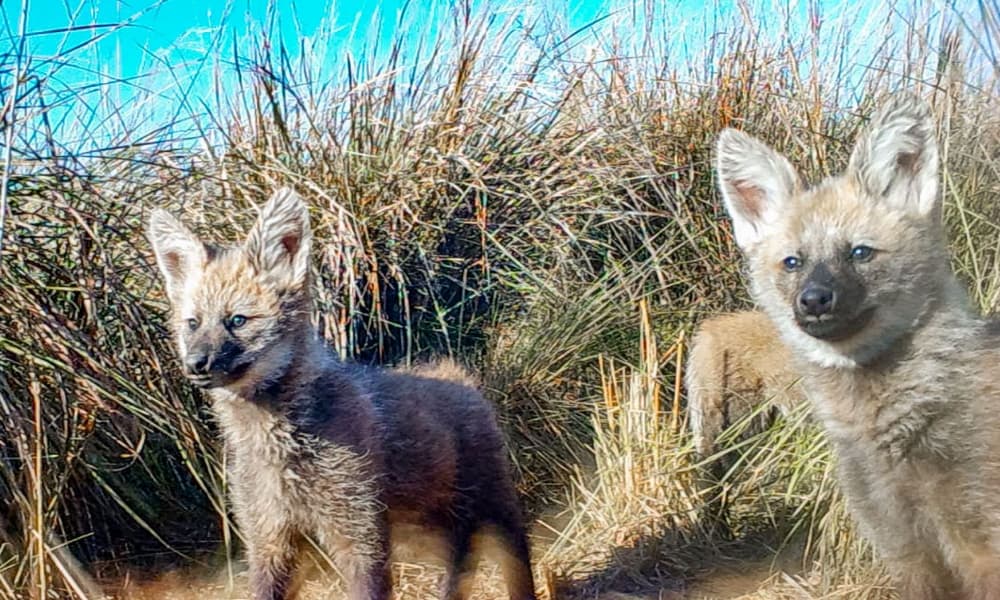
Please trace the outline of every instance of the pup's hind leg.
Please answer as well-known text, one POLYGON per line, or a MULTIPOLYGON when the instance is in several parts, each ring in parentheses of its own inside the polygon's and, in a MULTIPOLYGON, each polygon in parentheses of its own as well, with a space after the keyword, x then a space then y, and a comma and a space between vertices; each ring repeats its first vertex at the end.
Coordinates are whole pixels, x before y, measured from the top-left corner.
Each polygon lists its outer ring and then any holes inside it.
POLYGON ((510 487, 497 494, 492 500, 486 513, 487 517, 486 522, 495 527, 504 552, 502 566, 504 577, 510 600, 535 600, 536 598, 528 539, 523 517, 517 499, 515 491, 510 487))
POLYGON ((469 587, 475 566, 472 554, 472 537, 476 530, 469 524, 465 523, 456 524, 452 523, 446 534, 448 546, 447 551, 447 572, 443 586, 442 595, 445 600, 465 600, 469 595, 469 587))

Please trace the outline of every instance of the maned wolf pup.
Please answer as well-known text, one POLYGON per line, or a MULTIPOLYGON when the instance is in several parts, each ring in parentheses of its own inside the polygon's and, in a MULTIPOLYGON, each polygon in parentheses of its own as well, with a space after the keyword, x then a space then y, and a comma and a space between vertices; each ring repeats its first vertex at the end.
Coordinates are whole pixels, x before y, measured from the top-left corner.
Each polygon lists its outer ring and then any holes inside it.
POLYGON ((736 241, 747 257, 753 293, 801 365, 804 386, 838 458, 841 484, 859 526, 898 579, 903 599, 1000 599, 1000 375, 1000 330, 971 311, 965 292, 950 270, 938 192, 938 152, 930 109, 915 97, 900 95, 884 106, 857 142, 845 173, 806 189, 788 160, 754 138, 734 130, 724 130, 718 141, 717 169, 724 202, 733 220, 736 241))
POLYGON ((311 306, 309 267, 311 233, 306 206, 294 192, 282 188, 266 204, 244 244, 228 248, 205 243, 162 209, 152 212, 148 230, 171 304, 179 355, 188 379, 209 392, 230 454, 233 509, 247 541, 253 594, 257 600, 293 597, 297 551, 304 536, 310 536, 338 560, 352 600, 389 598, 388 537, 390 523, 408 522, 441 530, 449 543, 451 568, 445 586, 446 598, 464 598, 463 581, 475 566, 470 557, 471 537, 484 527, 495 528, 507 548, 506 580, 510 599, 535 599, 525 528, 493 410, 456 365, 428 366, 408 372, 375 370, 340 363, 319 339, 309 321, 311 306))
POLYGON ((715 496, 706 507, 706 517, 728 530, 727 500, 718 485, 732 465, 731 454, 723 454, 724 448, 717 442, 723 432, 755 411, 760 411, 743 434, 748 436, 762 431, 772 424, 777 412, 784 413, 803 401, 803 391, 798 384, 799 374, 792 364, 792 357, 768 316, 759 311, 741 311, 712 317, 700 322, 693 336, 685 375, 689 420, 698 458, 707 462, 702 485, 715 496))

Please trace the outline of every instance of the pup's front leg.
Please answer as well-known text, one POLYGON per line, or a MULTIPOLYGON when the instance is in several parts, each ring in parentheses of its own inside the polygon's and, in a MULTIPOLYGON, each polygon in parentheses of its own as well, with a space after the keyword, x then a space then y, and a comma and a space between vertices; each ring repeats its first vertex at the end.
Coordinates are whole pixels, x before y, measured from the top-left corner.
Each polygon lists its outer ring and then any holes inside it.
POLYGON ((248 559, 250 571, 251 594, 254 600, 289 600, 295 597, 298 588, 296 574, 298 554, 298 536, 291 527, 276 524, 270 527, 253 529, 245 533, 248 543, 248 559))
POLYGON ((388 521, 384 511, 372 510, 370 505, 362 503, 351 514, 351 520, 331 519, 316 531, 319 544, 335 562, 343 577, 349 600, 388 600, 391 592, 389 560, 390 549, 388 521))

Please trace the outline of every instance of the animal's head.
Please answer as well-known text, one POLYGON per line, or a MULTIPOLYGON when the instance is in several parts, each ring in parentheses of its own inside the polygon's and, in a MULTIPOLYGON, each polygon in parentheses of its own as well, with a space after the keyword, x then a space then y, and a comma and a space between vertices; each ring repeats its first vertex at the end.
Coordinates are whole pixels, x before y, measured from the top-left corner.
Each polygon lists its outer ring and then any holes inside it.
POLYGON ((184 372, 193 383, 204 388, 228 387, 233 388, 256 384, 273 377, 287 367, 296 345, 303 339, 301 328, 307 325, 310 305, 309 284, 309 256, 311 237, 307 207, 291 189, 280 189, 269 199, 245 241, 239 246, 221 247, 205 243, 167 212, 157 209, 152 212, 147 229, 172 307, 174 331, 184 372))
POLYGON ((921 100, 900 94, 883 107, 857 141, 845 173, 807 189, 788 160, 758 140, 736 130, 723 130, 717 144, 717 173, 725 205, 733 221, 735 239, 748 259, 753 292, 760 306, 768 312, 792 347, 814 362, 828 366, 852 366, 872 360, 913 327, 949 278, 946 248, 943 239, 938 191, 938 154, 931 111, 921 100))

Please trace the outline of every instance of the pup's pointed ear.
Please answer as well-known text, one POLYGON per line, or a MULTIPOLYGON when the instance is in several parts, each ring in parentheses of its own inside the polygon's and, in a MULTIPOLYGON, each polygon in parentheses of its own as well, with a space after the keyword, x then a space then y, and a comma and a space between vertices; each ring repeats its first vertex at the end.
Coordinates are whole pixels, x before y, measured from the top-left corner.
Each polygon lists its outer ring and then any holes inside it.
POLYGON ((867 131, 859 137, 851 156, 848 171, 869 195, 884 202, 889 206, 921 216, 935 216, 939 214, 940 202, 938 194, 939 162, 934 123, 930 107, 915 95, 904 93, 895 96, 873 117, 867 131))
POLYGON ((281 188, 274 193, 261 210, 258 220, 248 236, 244 248, 253 266, 261 276, 284 288, 298 289, 307 284, 308 279, 311 238, 308 210, 301 198, 291 188, 281 188))
POLYGON ((166 211, 161 209, 154 209, 150 215, 146 230, 147 236, 153 247, 158 266, 165 280, 167 293, 172 303, 180 295, 188 278, 194 270, 202 268, 206 262, 208 254, 205 245, 188 228, 166 211))
POLYGON ((765 226, 770 222, 784 209, 801 187, 801 182, 798 174, 786 158, 755 138, 735 129, 726 129, 721 132, 716 145, 716 169, 720 188, 726 208, 733 221, 735 241, 742 248, 746 249, 756 244, 763 237, 765 226))

